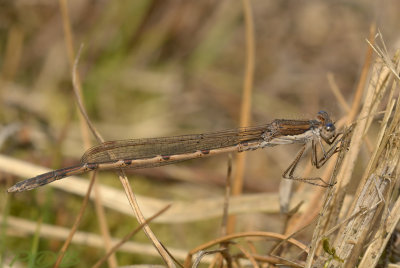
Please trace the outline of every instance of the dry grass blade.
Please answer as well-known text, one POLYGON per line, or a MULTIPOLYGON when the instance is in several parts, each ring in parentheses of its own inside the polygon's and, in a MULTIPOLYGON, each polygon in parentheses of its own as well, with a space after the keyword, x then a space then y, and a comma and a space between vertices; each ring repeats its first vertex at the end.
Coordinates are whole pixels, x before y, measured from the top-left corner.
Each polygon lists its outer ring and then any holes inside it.
POLYGON ((309 252, 307 246, 296 240, 292 238, 288 239, 285 235, 269 232, 265 232, 258 231, 254 232, 249 232, 237 233, 229 235, 210 241, 191 250, 186 257, 184 267, 188 268, 188 267, 192 266, 192 256, 198 252, 219 244, 223 242, 227 242, 233 240, 233 239, 253 237, 260 237, 276 239, 281 240, 286 240, 290 244, 295 246, 305 252, 309 252))
POLYGON ((393 234, 395 228, 400 220, 400 199, 397 199, 389 214, 387 216, 385 223, 383 227, 379 229, 372 240, 373 241, 368 247, 358 267, 375 267, 379 259, 373 256, 381 256, 383 251, 385 250, 385 246, 388 242, 391 237, 392 236, 388 234, 393 234))
MULTIPOLYGON (((30 221, 8 215, 6 224, 10 227, 10 232, 18 235, 19 236, 33 235, 36 231, 38 222, 34 221, 30 221)), ((72 242, 76 245, 84 247, 87 246, 97 249, 101 251, 104 247, 104 239, 99 235, 88 232, 81 231, 77 231, 74 236, 72 242)), ((129 241, 120 246, 119 252, 124 252, 130 254, 138 254, 146 256, 151 256, 159 258, 159 254, 152 244, 148 243, 148 244, 130 241, 129 241)), ((60 242, 65 241, 68 237, 70 232, 69 228, 67 228, 41 223, 40 236, 41 238, 60 242)), ((187 254, 187 250, 173 247, 169 247, 169 251, 180 260, 185 260, 187 254)), ((113 237, 111 241, 113 245, 119 243, 122 239, 113 237)), ((0 216, 0 222, 5 225, 5 220, 3 216, 0 216)), ((204 261, 208 263, 212 260, 207 257, 204 261)))
POLYGON ((228 165, 226 179, 225 189, 225 193, 223 207, 223 211, 221 225, 221 235, 226 235, 227 233, 227 224, 229 212, 229 206, 231 191, 231 184, 232 164, 232 156, 230 153, 228 156, 228 165))
POLYGON ((90 195, 92 189, 95 181, 96 173, 98 172, 94 172, 91 175, 90 183, 85 196, 82 202, 82 204, 79 212, 78 215, 75 220, 74 224, 71 229, 68 237, 65 241, 61 249, 60 250, 58 257, 55 264, 55 267, 58 267, 61 263, 70 244, 80 224, 85 210, 86 210, 90 195))
MULTIPOLYGON (((309 256, 308 254, 305 267, 311 267, 312 262, 317 249, 318 244, 321 240, 321 235, 327 222, 329 221, 329 211, 333 197, 335 192, 335 188, 333 187, 326 192, 324 200, 325 200, 324 205, 320 213, 320 217, 318 219, 313 236, 311 243, 309 256)), ((353 127, 352 125, 349 129, 345 130, 342 142, 340 146, 339 153, 337 160, 335 164, 335 167, 331 176, 330 183, 334 183, 337 179, 338 174, 343 164, 344 158, 348 148, 351 141, 353 127)))
POLYGON ((215 253, 220 253, 226 249, 215 249, 217 250, 204 251, 200 251, 197 256, 192 266, 193 268, 197 268, 202 260, 206 255, 217 254, 215 253))
MULTIPOLYGON (((372 60, 373 51, 372 48, 370 48, 366 50, 366 52, 363 67, 357 87, 353 102, 351 111, 349 116, 348 117, 347 123, 352 123, 355 119, 359 111, 361 104, 362 97, 365 90, 365 86, 367 82, 372 60)), ((369 39, 371 43, 374 43, 374 38, 376 31, 376 26, 374 22, 370 27, 370 30, 369 39)))
MULTIPOLYGON (((356 126, 354 127, 352 140, 349 146, 349 151, 346 155, 342 167, 338 176, 338 180, 330 207, 327 211, 325 220, 327 222, 323 224, 325 232, 332 229, 339 224, 340 213, 343 209, 343 201, 352 176, 355 164, 358 157, 358 154, 361 149, 364 136, 371 123, 369 119, 371 115, 374 115, 383 96, 386 91, 389 71, 379 64, 374 66, 372 76, 365 99, 364 104, 360 113, 360 118, 357 122, 356 126)), ((322 232, 318 235, 322 237, 322 232)), ((308 264, 310 266, 310 258, 308 264)))
POLYGON ((258 268, 260 267, 257 262, 254 258, 250 252, 249 252, 243 247, 239 244, 234 245, 243 253, 250 262, 254 268, 258 268))
POLYGON ((340 90, 335 80, 334 74, 331 72, 330 71, 327 75, 327 79, 329 83, 331 91, 332 91, 340 105, 342 109, 344 109, 347 114, 350 110, 350 108, 348 104, 340 90))
POLYGON ((160 215, 170 208, 171 205, 168 205, 154 215, 148 218, 145 222, 141 224, 130 233, 123 238, 120 242, 112 247, 113 248, 95 264, 94 263, 93 268, 95 268, 99 267, 114 253, 125 243, 133 236, 137 233, 142 229, 144 225, 150 223, 152 220, 160 215))
MULTIPOLYGON (((124 172, 122 170, 117 172, 121 182, 125 190, 126 195, 140 224, 145 223, 145 219, 137 202, 134 194, 129 184, 129 182, 124 172)), ((80 111, 88 125, 99 142, 104 142, 104 140, 97 131, 91 122, 87 114, 82 101, 78 92, 77 81, 76 77, 78 60, 79 60, 80 50, 76 59, 73 69, 73 78, 74 92, 77 99, 78 106, 80 111)), ((152 242, 157 249, 161 256, 169 267, 176 267, 172 259, 168 253, 154 234, 148 225, 145 224, 143 228, 145 233, 152 242)))
POLYGON ((392 73, 397 80, 400 81, 400 77, 398 72, 395 70, 397 69, 394 65, 394 64, 390 58, 382 35, 380 31, 379 30, 375 38, 379 38, 379 40, 381 44, 382 47, 380 47, 371 43, 369 40, 366 40, 368 43, 376 53, 383 61, 392 73))
MULTIPOLYGON (((376 142, 376 148, 370 160, 364 175, 361 180, 353 202, 347 214, 347 219, 339 224, 340 230, 334 239, 333 248, 338 258, 332 258, 332 254, 325 251, 316 261, 316 266, 322 266, 329 262, 331 267, 356 267, 359 257, 363 252, 363 247, 376 237, 387 235, 393 226, 393 219, 398 217, 392 217, 390 227, 386 224, 388 215, 385 208, 389 207, 389 196, 396 184, 400 158, 399 134, 400 130, 400 109, 398 105, 393 111, 395 102, 392 98, 393 92, 397 87, 390 67, 379 61, 375 65, 366 99, 361 114, 361 119, 355 129, 354 139, 351 144, 349 154, 344 161, 356 160, 355 152, 351 149, 361 147, 361 140, 367 131, 372 121, 371 115, 375 114, 378 107, 389 88, 390 92, 386 112, 381 127, 381 132, 376 142), (391 87, 389 81, 393 82, 391 87)), ((348 176, 339 186, 340 190, 345 192, 344 186, 348 184, 351 173, 340 172, 342 176, 348 176)), ((372 261, 365 260, 362 267, 373 267, 372 261)), ((352 169, 352 163, 346 163, 348 172, 352 169)), ((338 224, 337 218, 327 225, 333 227, 334 223, 338 224)), ((398 57, 397 54, 394 58, 394 65, 398 66, 398 57)), ((385 239, 381 239, 380 249, 383 249, 385 239)), ((380 260, 374 254, 374 262, 380 260)), ((337 205, 337 210, 338 212, 341 205, 337 205)), ((333 215, 339 215, 337 212, 333 215)))
MULTIPOLYGON (((62 19, 64 31, 65 42, 67 50, 68 58, 72 73, 73 91, 76 96, 76 100, 78 103, 78 107, 80 111, 79 115, 82 135, 85 147, 89 148, 91 143, 90 142, 88 126, 92 128, 93 134, 97 134, 88 117, 85 111, 82 100, 82 88, 77 70, 77 65, 79 57, 75 58, 73 34, 67 1, 65 0, 59 0, 59 5, 62 16, 62 19), (83 118, 86 122, 85 125, 83 118)), ((103 235, 105 247, 108 251, 111 247, 111 237, 105 216, 100 196, 96 195, 95 201, 96 203, 97 216, 100 224, 100 229, 103 235)), ((60 265, 65 251, 68 247, 71 239, 76 231, 84 210, 87 201, 86 197, 89 196, 92 189, 92 185, 96 183, 96 173, 95 172, 91 180, 91 185, 87 190, 85 201, 82 205, 80 213, 75 221, 74 226, 71 230, 70 237, 64 244, 62 248, 61 253, 58 257, 54 266, 56 268, 60 265)), ((108 262, 111 268, 118 266, 115 255, 112 255, 108 262)), ((81 50, 80 48, 79 53, 80 55, 81 50)))
MULTIPOLYGON (((240 127, 248 126, 250 122, 251 108, 251 101, 253 86, 255 63, 255 46, 254 25, 251 5, 251 1, 247 0, 242 0, 245 20, 246 32, 246 51, 245 72, 240 117, 240 127)), ((242 191, 246 154, 237 154, 235 163, 236 165, 236 171, 233 182, 232 189, 232 196, 240 195, 242 191)), ((230 233, 234 232, 236 219, 233 215, 228 218, 227 227, 227 233, 230 233)))

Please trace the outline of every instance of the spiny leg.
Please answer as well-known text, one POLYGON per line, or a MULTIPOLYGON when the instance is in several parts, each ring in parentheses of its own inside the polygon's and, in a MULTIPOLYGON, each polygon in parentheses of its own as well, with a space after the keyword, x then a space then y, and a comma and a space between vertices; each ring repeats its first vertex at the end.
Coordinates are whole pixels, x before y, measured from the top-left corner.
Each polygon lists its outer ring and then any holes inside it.
MULTIPOLYGON (((312 142, 312 164, 318 169, 322 167, 333 155, 339 151, 339 148, 337 147, 338 143, 342 141, 342 137, 341 139, 337 139, 337 138, 341 133, 337 134, 331 143, 326 142, 331 145, 329 149, 325 152, 323 149, 324 156, 319 159, 318 158, 317 149, 314 140, 312 142)), ((322 147, 322 144, 319 145, 322 147)))
POLYGON ((314 185, 322 187, 327 187, 331 186, 331 185, 325 182, 325 181, 318 177, 314 178, 302 178, 296 177, 295 178, 294 173, 299 162, 306 148, 306 145, 304 145, 297 154, 294 160, 284 172, 282 175, 283 178, 288 179, 301 181, 314 185), (313 181, 318 181, 322 182, 322 184, 315 182, 313 181))
MULTIPOLYGON (((338 137, 342 135, 342 137, 344 133, 342 132, 340 132, 336 134, 333 138, 334 139, 328 140, 329 139, 324 139, 324 140, 328 145, 332 145, 337 139, 338 137)), ((341 140, 343 139, 338 139, 341 140)), ((337 142, 336 143, 337 145, 337 142)))

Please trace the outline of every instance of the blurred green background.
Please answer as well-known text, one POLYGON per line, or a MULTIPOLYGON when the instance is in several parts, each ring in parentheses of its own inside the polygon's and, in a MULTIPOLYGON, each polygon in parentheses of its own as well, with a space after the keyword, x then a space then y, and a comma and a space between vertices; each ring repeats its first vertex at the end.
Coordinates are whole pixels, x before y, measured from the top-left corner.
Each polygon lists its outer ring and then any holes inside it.
MULTIPOLYGON (((245 31, 242 2, 229 0, 213 1, 173 0, 99 1, 75 0, 68 3, 76 52, 82 42, 84 46, 78 69, 81 77, 85 103, 92 121, 107 140, 175 135, 233 128, 238 126, 245 65, 245 31)), ((252 124, 265 123, 277 118, 313 118, 319 110, 327 110, 334 119, 339 119, 345 112, 335 99, 327 80, 327 74, 332 73, 346 99, 351 102, 365 56, 370 26, 375 21, 391 51, 399 44, 400 2, 395 0, 379 1, 275 1, 251 0, 254 15, 256 55, 252 113, 252 124)), ((71 72, 68 60, 60 8, 58 1, 38 0, 0 1, 0 92, 1 96, 0 127, 1 154, 51 168, 60 168, 77 163, 84 150, 79 121, 72 91, 71 72)), ((226 155, 150 170, 132 171, 130 177, 138 194, 166 199, 193 200, 197 198, 223 195, 226 170, 226 155), (175 170, 191 171, 188 176, 174 175, 175 170)), ((16 181, 24 179, 1 172, 0 181, 2 216, 10 215, 70 228, 83 199, 48 188, 16 195, 7 195, 4 190, 16 181)), ((245 192, 277 192, 280 180, 280 175, 292 158, 298 147, 287 146, 249 153, 245 173, 245 192)), ((167 245, 187 250, 219 234, 220 219, 173 226, 155 225, 159 235, 167 245)), ((36 237, 20 235, 3 224, 1 239, 2 259, 4 265, 19 250, 31 250, 36 237)), ((133 219, 112 211, 106 211, 112 236, 121 237, 132 229, 133 219)), ((80 254, 80 267, 88 267, 102 256, 102 249, 73 245, 72 249, 80 254)), ((158 258, 118 253, 120 264, 161 263, 158 258)), ((99 233, 93 206, 89 206, 80 229, 99 233)), ((279 221, 264 222, 251 219, 240 227, 244 231, 250 225, 252 229, 271 230, 279 221)), ((58 251, 61 241, 41 239, 37 243, 40 250, 58 251)), ((121 188, 115 174, 107 173, 99 175, 100 182, 121 188)), ((143 234, 134 240, 148 242, 143 234)))

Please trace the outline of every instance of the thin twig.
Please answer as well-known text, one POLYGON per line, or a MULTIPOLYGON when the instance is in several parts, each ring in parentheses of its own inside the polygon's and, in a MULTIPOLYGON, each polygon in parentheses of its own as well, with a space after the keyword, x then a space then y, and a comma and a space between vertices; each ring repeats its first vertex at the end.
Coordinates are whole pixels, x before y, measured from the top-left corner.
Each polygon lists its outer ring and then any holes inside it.
POLYGON ((347 114, 350 110, 350 107, 345 99, 336 82, 334 76, 332 72, 329 72, 327 75, 328 83, 329 81, 330 88, 337 100, 341 106, 345 111, 347 114))
POLYGON ((222 236, 227 234, 227 223, 229 212, 229 203, 231 191, 231 183, 232 163, 232 156, 230 153, 228 156, 228 163, 227 171, 225 188, 225 192, 223 208, 223 212, 221 226, 221 234, 222 236))
POLYGON ((239 250, 243 253, 253 266, 254 268, 258 268, 260 267, 257 262, 252 255, 253 254, 251 254, 243 247, 239 244, 235 244, 236 247, 240 249, 239 250))
MULTIPOLYGON (((59 0, 60 12, 61 10, 64 32, 65 42, 67 50, 68 59, 72 72, 73 86, 73 90, 76 96, 76 100, 80 101, 82 98, 82 92, 81 85, 78 72, 77 71, 77 64, 79 56, 75 58, 74 46, 73 33, 71 29, 71 23, 69 14, 68 5, 66 0, 59 0)), ((109 233, 109 229, 107 225, 107 222, 104 216, 104 209, 102 205, 102 201, 98 195, 95 195, 95 202, 97 206, 97 211, 103 210, 103 213, 100 214, 96 213, 100 224, 100 228, 104 241, 105 250, 109 250, 111 247, 111 237, 109 233)), ((83 117, 83 112, 78 113, 79 117, 79 121, 81 126, 81 131, 85 148, 88 149, 91 145, 89 132, 87 126, 84 122, 83 117)), ((109 267, 114 268, 118 266, 117 261, 114 254, 109 260, 109 267)), ((93 177, 94 183, 96 183, 95 177, 93 177)), ((80 106, 78 107, 83 107, 82 102, 80 106)))
MULTIPOLYGON (((281 240, 285 240, 286 236, 281 234, 270 232, 254 231, 256 232, 244 232, 240 233, 230 234, 226 236, 218 238, 203 244, 191 250, 188 254, 185 261, 184 267, 187 268, 191 266, 192 261, 192 257, 195 253, 206 249, 213 246, 221 243, 225 241, 230 241, 234 239, 240 238, 251 237, 261 237, 272 238, 281 240)), ((308 247, 302 243, 292 238, 287 240, 287 242, 295 246, 308 253, 308 247)))
MULTIPOLYGON (((245 73, 242 97, 240 120, 240 126, 243 127, 248 126, 250 122, 251 101, 253 85, 255 63, 255 45, 254 28, 252 11, 251 6, 251 1, 247 0, 242 0, 244 12, 246 35, 246 50, 245 73)), ((242 191, 246 154, 242 153, 236 155, 236 171, 233 182, 232 191, 232 196, 240 195, 242 191)), ((227 229, 227 234, 234 232, 236 219, 236 218, 233 214, 228 218, 227 229)))
POLYGON ((172 206, 168 205, 162 209, 152 216, 146 219, 144 223, 142 223, 131 232, 124 237, 121 241, 112 247, 109 252, 94 264, 92 267, 95 268, 99 267, 114 253, 126 242, 143 228, 143 226, 149 223, 167 210, 172 206))
POLYGON ((68 247, 72 240, 81 222, 84 213, 87 207, 88 202, 90 197, 90 194, 94 184, 96 175, 96 171, 91 174, 91 176, 90 183, 85 196, 82 202, 80 210, 78 214, 72 227, 71 228, 68 236, 60 250, 56 261, 54 267, 55 268, 59 267, 66 252, 68 248, 68 247))
MULTIPOLYGON (((136 201, 136 198, 129 184, 129 182, 125 174, 121 169, 117 173, 123 186, 128 199, 132 207, 136 217, 140 224, 144 223, 145 219, 141 211, 139 206, 136 201)), ((99 142, 103 142, 104 140, 94 127, 89 118, 83 105, 83 103, 78 94, 75 85, 76 81, 74 73, 75 73, 79 58, 79 56, 82 46, 81 47, 74 65, 73 80, 75 96, 77 97, 77 101, 79 109, 81 112, 88 125, 98 141, 99 142)), ((168 253, 161 244, 152 231, 149 226, 145 224, 143 228, 145 233, 152 242, 168 266, 169 267, 175 267, 175 265, 168 253)))

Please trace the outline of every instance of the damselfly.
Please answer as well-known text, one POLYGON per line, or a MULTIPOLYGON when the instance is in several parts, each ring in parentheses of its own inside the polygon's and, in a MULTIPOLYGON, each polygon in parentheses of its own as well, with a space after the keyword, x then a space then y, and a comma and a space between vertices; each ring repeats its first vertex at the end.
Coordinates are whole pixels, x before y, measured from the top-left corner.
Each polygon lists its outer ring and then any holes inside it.
POLYGON ((152 138, 112 141, 105 142, 86 151, 82 157, 79 165, 68 167, 45 173, 18 183, 8 189, 8 192, 19 192, 33 189, 69 176, 82 174, 94 170, 110 170, 146 168, 172 164, 181 161, 209 156, 222 153, 235 152, 241 152, 279 145, 298 143, 304 145, 293 161, 283 174, 283 178, 301 180, 320 186, 329 186, 326 182, 319 178, 298 178, 294 176, 295 169, 307 146, 311 142, 312 153, 311 158, 312 164, 319 169, 337 150, 337 145, 340 141, 333 122, 325 111, 320 111, 315 120, 294 120, 278 119, 268 124, 252 127, 240 128, 200 134, 156 138, 152 138), (321 148, 323 155, 320 159, 317 154, 317 143, 321 148), (323 149, 323 142, 331 146, 328 150, 323 149))

